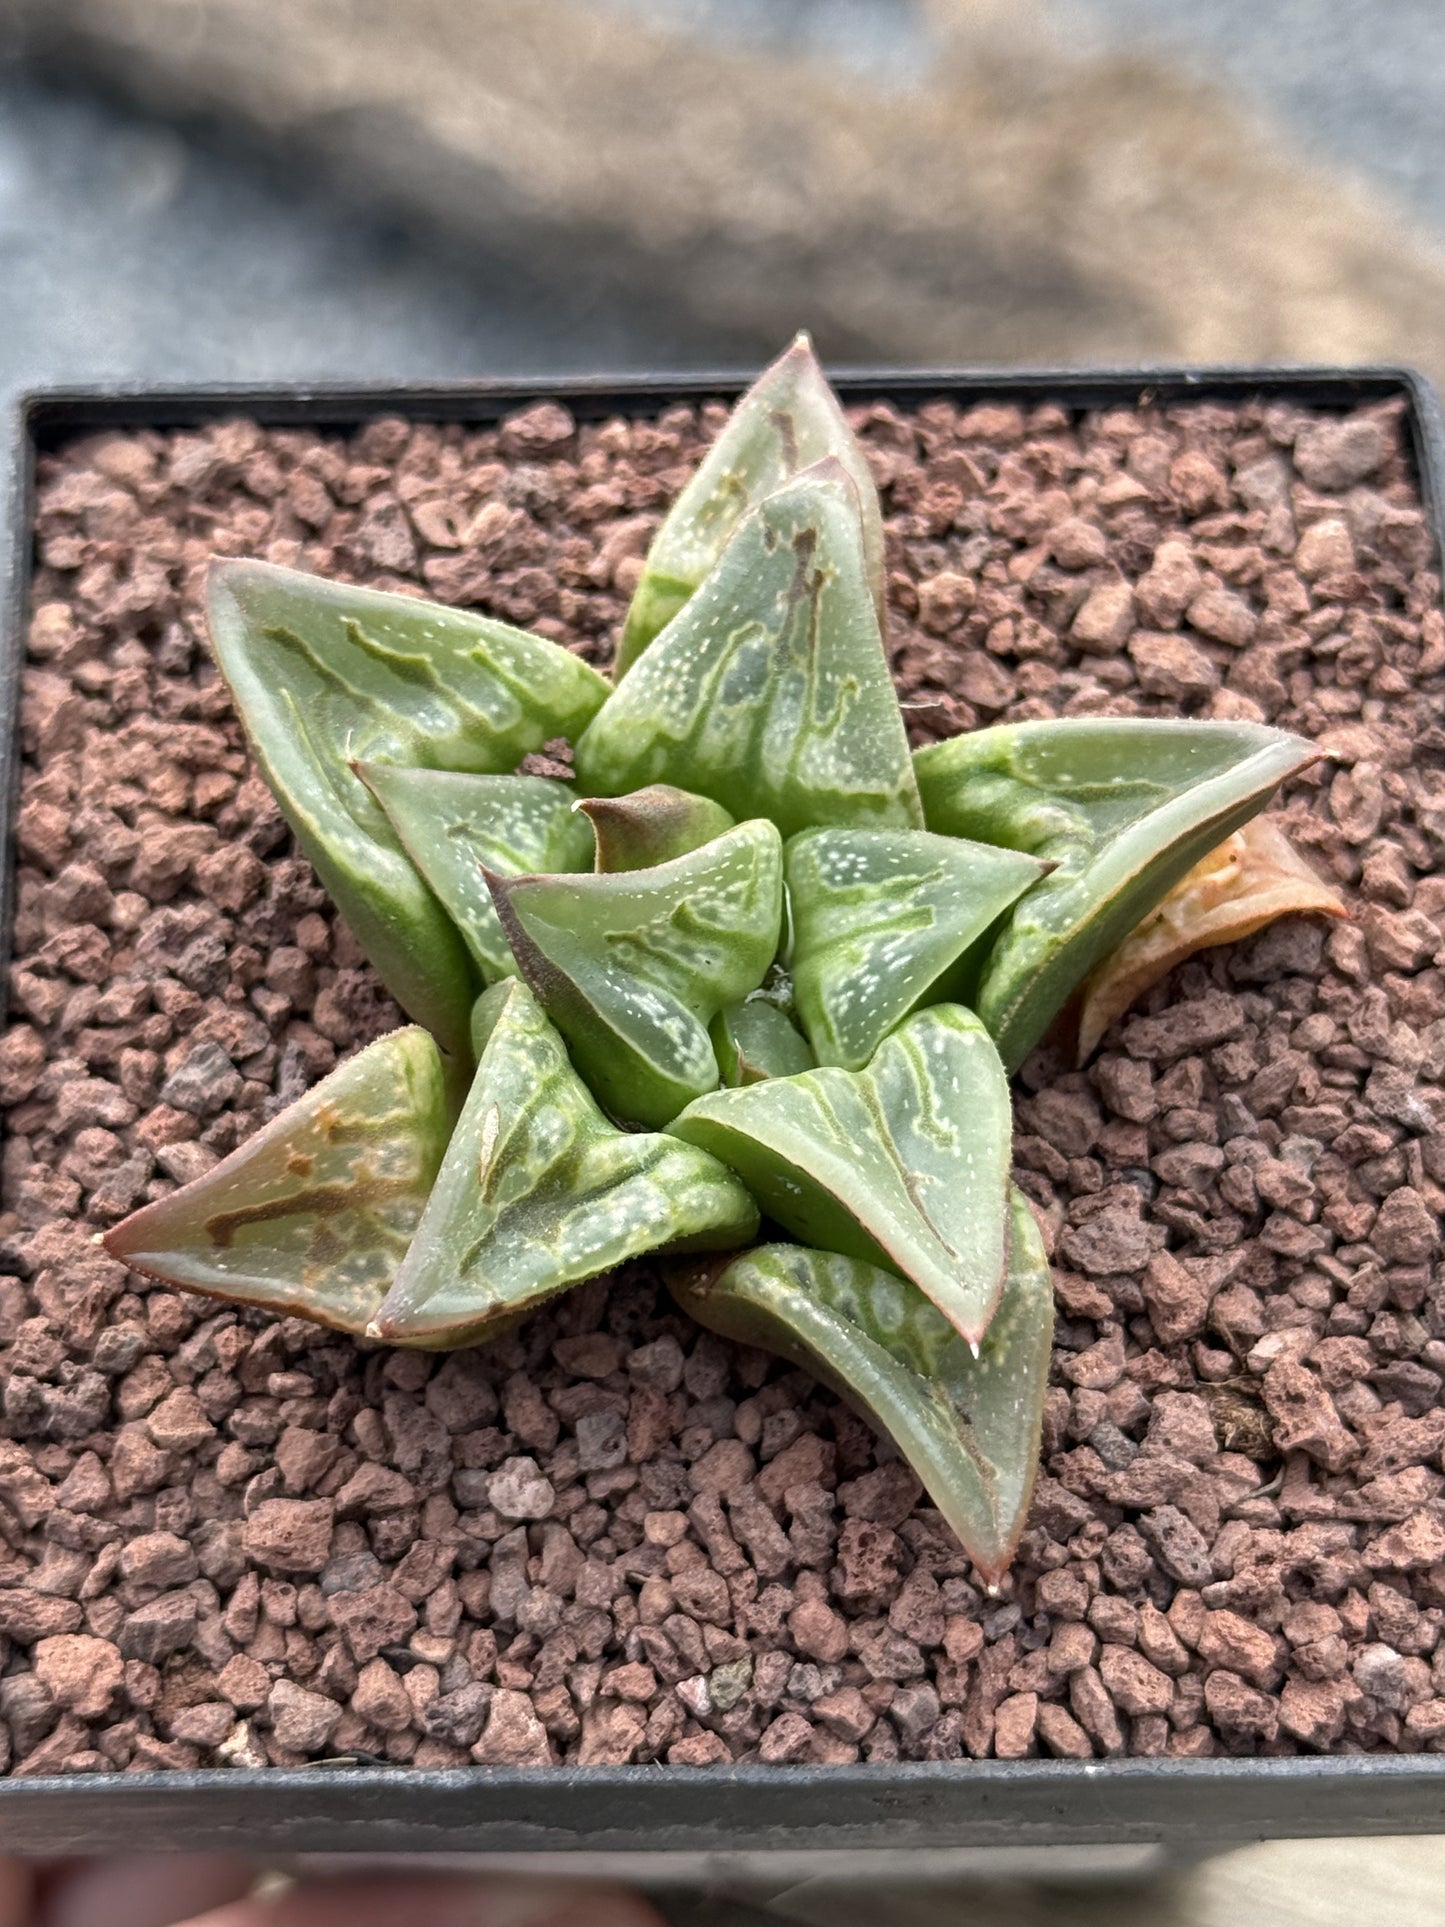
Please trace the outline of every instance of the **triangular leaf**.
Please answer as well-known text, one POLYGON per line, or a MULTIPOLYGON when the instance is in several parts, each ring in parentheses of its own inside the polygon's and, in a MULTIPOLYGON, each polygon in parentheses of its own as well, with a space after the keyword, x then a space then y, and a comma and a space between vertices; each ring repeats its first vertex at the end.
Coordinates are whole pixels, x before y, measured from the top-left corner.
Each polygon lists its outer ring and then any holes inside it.
POLYGON ((1002 1292, 1007 1258, 1007 1196, 1012 1142, 1008 1085, 988 1032, 971 1011, 943 1004, 913 1016, 885 1040, 862 1073, 828 1068, 712 1093, 695 1101, 670 1127, 675 1134, 713 1153, 737 1173, 769 1216, 804 1243, 884 1266, 912 1279, 969 1342, 980 1342, 1002 1292))
POLYGON ((742 1186, 716 1160, 667 1136, 622 1133, 607 1122, 570 1062, 562 1041, 523 982, 512 980, 494 986, 481 1000, 477 1015, 478 1070, 428 1205, 394 1285, 372 1322, 372 1334, 393 1341, 451 1348, 473 1342, 564 1288, 653 1249, 684 1251, 723 1249, 743 1243, 757 1231, 757 1209, 742 1186))
POLYGON ((586 663, 553 643, 468 612, 403 596, 353 588, 259 562, 227 561, 212 566, 208 613, 214 650, 261 769, 296 837, 391 992, 454 1053, 462 1054, 475 979, 459 937, 403 852, 384 813, 352 767, 356 761, 500 773, 556 735, 577 735, 600 706, 608 686, 586 663))
POLYGON ((740 523, 712 574, 614 692, 575 748, 577 776, 585 790, 610 797, 656 782, 677 783, 711 797, 742 819, 765 814, 787 835, 821 824, 921 827, 922 817, 899 709, 865 572, 854 486, 837 461, 811 467, 770 497, 740 523))
POLYGON ((1258 816, 1231 835, 1192 868, 1086 981, 1079 1018, 1077 1050, 1080 1065, 1088 1060, 1110 1025, 1171 969, 1201 949, 1242 939, 1283 915, 1311 913, 1343 918, 1349 914, 1338 891, 1321 880, 1294 848, 1273 816, 1258 816))
POLYGON ((364 765, 359 772, 383 806, 407 854, 457 926, 485 983, 515 973, 516 965, 486 883, 484 869, 508 876, 537 872, 584 872, 591 868, 594 838, 588 822, 574 813, 574 793, 569 785, 549 778, 523 775, 476 775, 447 771, 364 765))
POLYGON ((690 482, 678 497, 653 542, 630 607, 618 650, 616 672, 619 680, 709 574, 742 516, 796 473, 829 455, 847 470, 857 490, 867 576, 881 620, 883 603, 883 531, 876 489, 864 457, 821 370, 807 335, 802 334, 741 398, 690 482))
POLYGON ((772 824, 756 819, 669 863, 643 871, 571 877, 489 878, 499 914, 524 975, 565 1038, 579 1069, 605 1108, 617 1119, 653 1127, 668 1123, 692 1098, 717 1085, 718 1070, 707 1028, 718 1010, 759 985, 777 949, 782 907, 782 844, 772 824))
POLYGON ((702 1324, 731 1339, 767 1349, 811 1370, 885 1430, 915 1471, 990 1588, 1002 1580, 1023 1530, 1036 1474, 1054 1321, 1052 1286, 1047 1258, 1027 1201, 1015 1190, 1011 1199, 1011 1247, 1008 1283, 977 1357, 916 1287, 886 1270, 846 1257, 787 1244, 760 1247, 723 1266, 676 1268, 668 1282, 680 1305, 702 1324))
POLYGON ((723 1084, 731 1087, 752 1084, 772 1077, 791 1076, 815 1067, 816 1061, 808 1044, 784 1010, 761 994, 755 994, 720 1011, 712 1022, 711 1031, 723 1084))
MULTIPOLYGON (((652 867, 682 856, 725 833, 736 823, 731 813, 709 799, 667 784, 654 784, 617 798, 584 798, 574 806, 590 822, 595 838, 595 869, 600 873, 616 873, 652 867)), ((537 863, 536 869, 553 867, 537 863)))
POLYGON ((1043 862, 1020 853, 924 832, 828 829, 804 832, 786 845, 785 872, 793 924, 791 960, 798 1011, 818 1062, 860 1070, 887 1033, 925 1001, 945 1001, 963 990, 963 967, 970 951, 1011 904, 1046 872, 1043 862))
POLYGON ((1131 719, 1078 719, 1003 725, 939 743, 917 753, 915 761, 930 829, 1029 852, 1057 864, 1014 908, 983 969, 975 1004, 1012 1070, 1034 1047, 1080 981, 1205 853, 1260 810, 1283 781, 1317 759, 1320 753, 1303 739, 1263 726, 1241 723, 1131 719))
POLYGON ((193 1291, 258 1305, 279 1315, 300 1315, 360 1336, 369 1326, 404 1257, 440 1164, 455 1113, 445 1066, 432 1038, 417 1026, 384 1036, 344 1063, 199 1179, 136 1212, 104 1235, 109 1254, 139 1271, 193 1291))

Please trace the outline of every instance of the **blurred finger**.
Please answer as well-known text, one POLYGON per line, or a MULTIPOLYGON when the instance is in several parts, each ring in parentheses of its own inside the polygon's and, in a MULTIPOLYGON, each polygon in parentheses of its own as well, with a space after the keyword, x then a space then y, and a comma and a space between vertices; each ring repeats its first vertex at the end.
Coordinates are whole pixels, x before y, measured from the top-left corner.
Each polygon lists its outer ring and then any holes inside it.
POLYGON ((305 1883, 272 1896, 224 1907, 188 1927, 413 1927, 419 1919, 429 1927, 663 1927, 658 1915, 640 1899, 620 1890, 558 1882, 482 1877, 476 1878, 431 1877, 407 1878, 389 1877, 305 1883))
POLYGON ((23 1861, 0 1857, 0 1927, 30 1927, 33 1886, 31 1871, 23 1861))
POLYGON ((227 1856, 177 1855, 103 1857, 73 1860, 45 1884, 34 1927, 169 1927, 198 1914, 207 1914, 248 1894, 256 1882, 256 1868, 227 1856))

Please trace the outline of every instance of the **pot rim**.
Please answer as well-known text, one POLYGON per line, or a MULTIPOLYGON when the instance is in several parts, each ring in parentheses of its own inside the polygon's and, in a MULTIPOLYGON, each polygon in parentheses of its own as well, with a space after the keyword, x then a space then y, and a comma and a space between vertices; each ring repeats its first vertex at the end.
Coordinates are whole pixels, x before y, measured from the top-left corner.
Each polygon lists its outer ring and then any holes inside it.
MULTIPOLYGON (((1264 1838, 1445 1832, 1445 1754, 1406 1753, 1245 1758, 900 1762, 887 1765, 414 1769, 365 1765, 0 1778, 0 1849, 31 1854, 161 1851, 552 1854, 733 1855, 1151 1845, 1193 1853, 1264 1838)), ((196 426, 242 413, 269 427, 350 427, 379 412, 426 420, 485 422, 530 401, 561 400, 583 420, 737 395, 753 373, 711 372, 547 375, 431 382, 105 383, 35 387, 17 396, 10 439, 8 586, 0 610, 0 971, 7 966, 13 908, 13 834, 19 775, 18 696, 29 585, 35 455, 85 432, 196 426)), ((1445 416, 1430 381, 1409 366, 1245 366, 836 368, 829 377, 845 399, 1057 402, 1074 409, 1258 397, 1344 410, 1392 398, 1403 399, 1423 508, 1445 557, 1445 416)))

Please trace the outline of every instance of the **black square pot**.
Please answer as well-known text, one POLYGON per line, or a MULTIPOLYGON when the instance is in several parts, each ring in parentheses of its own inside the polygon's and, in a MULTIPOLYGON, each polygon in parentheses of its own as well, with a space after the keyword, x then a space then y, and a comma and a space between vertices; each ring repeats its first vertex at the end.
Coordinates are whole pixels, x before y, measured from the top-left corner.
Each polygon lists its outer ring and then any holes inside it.
MULTIPOLYGON (((194 1771, 0 1780, 0 1851, 54 1854, 171 1850, 240 1852, 269 1858, 293 1854, 561 1856, 561 1864, 671 1883, 745 1872, 753 1878, 937 1876, 969 1865, 1042 1872, 1128 1865, 1129 1850, 1190 1857, 1259 1838, 1445 1832, 1445 1754, 1260 1758, 987 1761, 836 1767, 597 1768, 420 1770, 372 1767, 194 1771)), ((0 891, 0 942, 8 950, 12 905, 9 858, 19 760, 17 713, 31 554, 35 454, 94 431, 193 426, 240 414, 268 425, 350 430, 378 414, 483 425, 534 399, 556 398, 581 419, 654 415, 672 403, 734 398, 746 383, 736 375, 349 388, 99 389, 41 393, 22 398, 13 443, 9 590, 0 638, 0 822, 7 854, 0 891)), ((1426 514, 1445 555, 1445 421, 1430 386, 1412 370, 1234 370, 848 372, 835 383, 846 400, 1056 403, 1077 410, 1163 401, 1272 399, 1343 411, 1382 400, 1403 399, 1426 514)))

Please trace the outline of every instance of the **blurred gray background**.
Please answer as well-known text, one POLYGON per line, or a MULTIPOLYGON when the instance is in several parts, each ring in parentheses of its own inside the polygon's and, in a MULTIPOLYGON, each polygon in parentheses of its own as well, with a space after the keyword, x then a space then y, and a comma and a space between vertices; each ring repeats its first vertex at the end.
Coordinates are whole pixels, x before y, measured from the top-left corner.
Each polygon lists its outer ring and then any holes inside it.
POLYGON ((800 323, 813 326, 826 355, 883 362, 1414 359, 1445 372, 1445 11, 1436 0, 1198 0, 676 0, 398 1, 387 9, 332 0, 0 0, 0 392, 52 381, 407 377, 756 362, 800 323), (829 180, 828 129, 844 121, 851 140, 847 169, 829 180), (411 56, 430 37, 439 66, 411 56))

